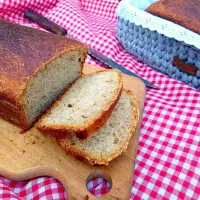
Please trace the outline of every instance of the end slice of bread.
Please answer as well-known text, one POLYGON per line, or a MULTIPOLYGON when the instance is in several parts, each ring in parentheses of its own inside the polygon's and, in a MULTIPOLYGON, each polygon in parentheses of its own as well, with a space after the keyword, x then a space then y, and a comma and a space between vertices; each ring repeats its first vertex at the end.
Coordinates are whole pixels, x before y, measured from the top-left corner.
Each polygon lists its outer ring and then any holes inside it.
POLYGON ((112 114, 103 127, 85 140, 79 140, 74 134, 72 138, 64 138, 57 140, 58 144, 67 152, 75 157, 80 160, 89 162, 89 164, 94 165, 108 165, 110 161, 115 158, 127 149, 128 144, 133 132, 136 128, 138 122, 139 116, 139 112, 138 105, 136 99, 133 94, 129 91, 123 91, 119 101, 117 105, 112 114))
POLYGON ((103 126, 111 114, 119 100, 121 94, 122 88, 122 76, 120 71, 111 69, 93 73, 82 77, 77 80, 56 102, 46 114, 42 118, 38 124, 37 128, 41 132, 47 135, 50 135, 56 138, 60 138, 68 136, 75 134, 78 138, 82 139, 86 138, 93 133, 103 126))

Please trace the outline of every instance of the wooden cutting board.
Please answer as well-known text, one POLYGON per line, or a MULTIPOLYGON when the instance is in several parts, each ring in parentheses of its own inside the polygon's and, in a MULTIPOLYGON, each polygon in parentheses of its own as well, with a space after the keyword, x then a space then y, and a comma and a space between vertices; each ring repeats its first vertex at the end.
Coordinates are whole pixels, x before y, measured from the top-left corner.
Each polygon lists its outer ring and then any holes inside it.
MULTIPOLYGON (((124 153, 110 163, 109 166, 93 167, 79 161, 68 155, 63 151, 60 148, 56 143, 48 138, 46 138, 34 128, 21 135, 20 133, 21 129, 5 121, 0 119, 0 139, 1 143, 0 148, 0 174, 13 180, 18 181, 28 180, 28 179, 39 176, 51 176, 57 178, 64 186, 67 193, 68 199, 84 200, 103 199, 109 200, 120 199, 129 199, 132 186, 132 181, 137 150, 140 122, 138 125, 137 129, 133 134, 126 153, 124 153), (96 177, 102 177, 108 180, 113 185, 109 193, 101 197, 94 196, 87 190, 86 183, 96 177)), ((143 105, 145 96, 145 86, 139 79, 125 75, 123 75, 124 87, 125 88, 133 91, 137 98, 142 116, 143 105)), ((102 68, 91 66, 86 64, 84 68, 84 73, 90 73, 95 71, 102 70, 102 68)))

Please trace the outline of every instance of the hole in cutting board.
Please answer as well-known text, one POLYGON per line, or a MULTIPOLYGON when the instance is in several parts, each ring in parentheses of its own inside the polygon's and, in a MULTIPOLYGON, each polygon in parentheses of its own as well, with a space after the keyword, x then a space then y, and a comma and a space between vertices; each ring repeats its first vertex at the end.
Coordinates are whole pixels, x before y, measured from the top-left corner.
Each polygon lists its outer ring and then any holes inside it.
POLYGON ((108 194, 112 187, 112 180, 109 174, 101 170, 96 170, 98 171, 92 171, 94 172, 90 173, 86 180, 86 186, 89 192, 93 195, 98 196, 102 196, 108 194))

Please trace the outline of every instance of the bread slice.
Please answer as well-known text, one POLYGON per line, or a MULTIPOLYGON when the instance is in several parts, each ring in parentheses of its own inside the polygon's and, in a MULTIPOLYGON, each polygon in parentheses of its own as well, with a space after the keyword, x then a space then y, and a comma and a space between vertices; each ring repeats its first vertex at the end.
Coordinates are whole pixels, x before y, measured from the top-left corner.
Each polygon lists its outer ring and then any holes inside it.
POLYGON ((58 144, 67 152, 75 157, 80 160, 89 162, 89 164, 94 165, 108 165, 110 161, 115 158, 128 148, 127 146, 132 135, 133 131, 135 131, 138 121, 139 117, 139 113, 138 106, 136 99, 133 94, 129 91, 123 91, 119 101, 117 105, 112 114, 103 127, 85 140, 80 140, 74 135, 70 138, 63 138, 57 140, 58 144))
POLYGON ((37 127, 39 131, 45 134, 50 135, 57 138, 66 137, 66 135, 75 134, 78 138, 82 139, 86 138, 101 127, 107 120, 111 114, 117 103, 121 94, 122 88, 122 76, 120 71, 111 69, 93 73, 82 77, 77 80, 62 96, 52 107, 43 118, 42 118, 37 127))

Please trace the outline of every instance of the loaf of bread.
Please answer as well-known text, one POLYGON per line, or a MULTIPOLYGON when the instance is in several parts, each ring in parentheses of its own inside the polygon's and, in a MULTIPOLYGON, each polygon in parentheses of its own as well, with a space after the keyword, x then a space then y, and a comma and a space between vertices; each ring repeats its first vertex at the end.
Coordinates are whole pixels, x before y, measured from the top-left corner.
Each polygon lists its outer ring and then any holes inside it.
POLYGON ((104 125, 107 120, 118 102, 121 94, 122 88, 122 76, 120 71, 111 69, 98 72, 83 76, 76 81, 55 103, 47 112, 38 123, 37 127, 39 131, 46 135, 50 135, 56 138, 59 138, 69 136, 73 133, 80 139, 84 139, 86 138, 104 125))
POLYGON ((171 21, 188 29, 199 34, 200 34, 200 1, 198 0, 160 0, 147 8, 146 11, 152 14, 165 19, 171 21))
POLYGON ((29 129, 39 117, 63 92, 66 88, 82 74, 82 70, 87 51, 86 46, 78 42, 61 36, 55 35, 42 31, 12 23, 0 20, 0 99, 0 116, 24 129, 29 129))
POLYGON ((91 165, 108 165, 110 161, 118 156, 127 149, 128 144, 133 132, 134 132, 138 123, 139 115, 138 103, 134 95, 129 91, 123 91, 120 97, 120 99, 117 105, 109 118, 106 122, 104 126, 86 139, 84 140, 79 140, 75 135, 70 138, 63 138, 57 140, 58 144, 60 145, 62 149, 76 158, 82 161, 86 161, 91 165))

